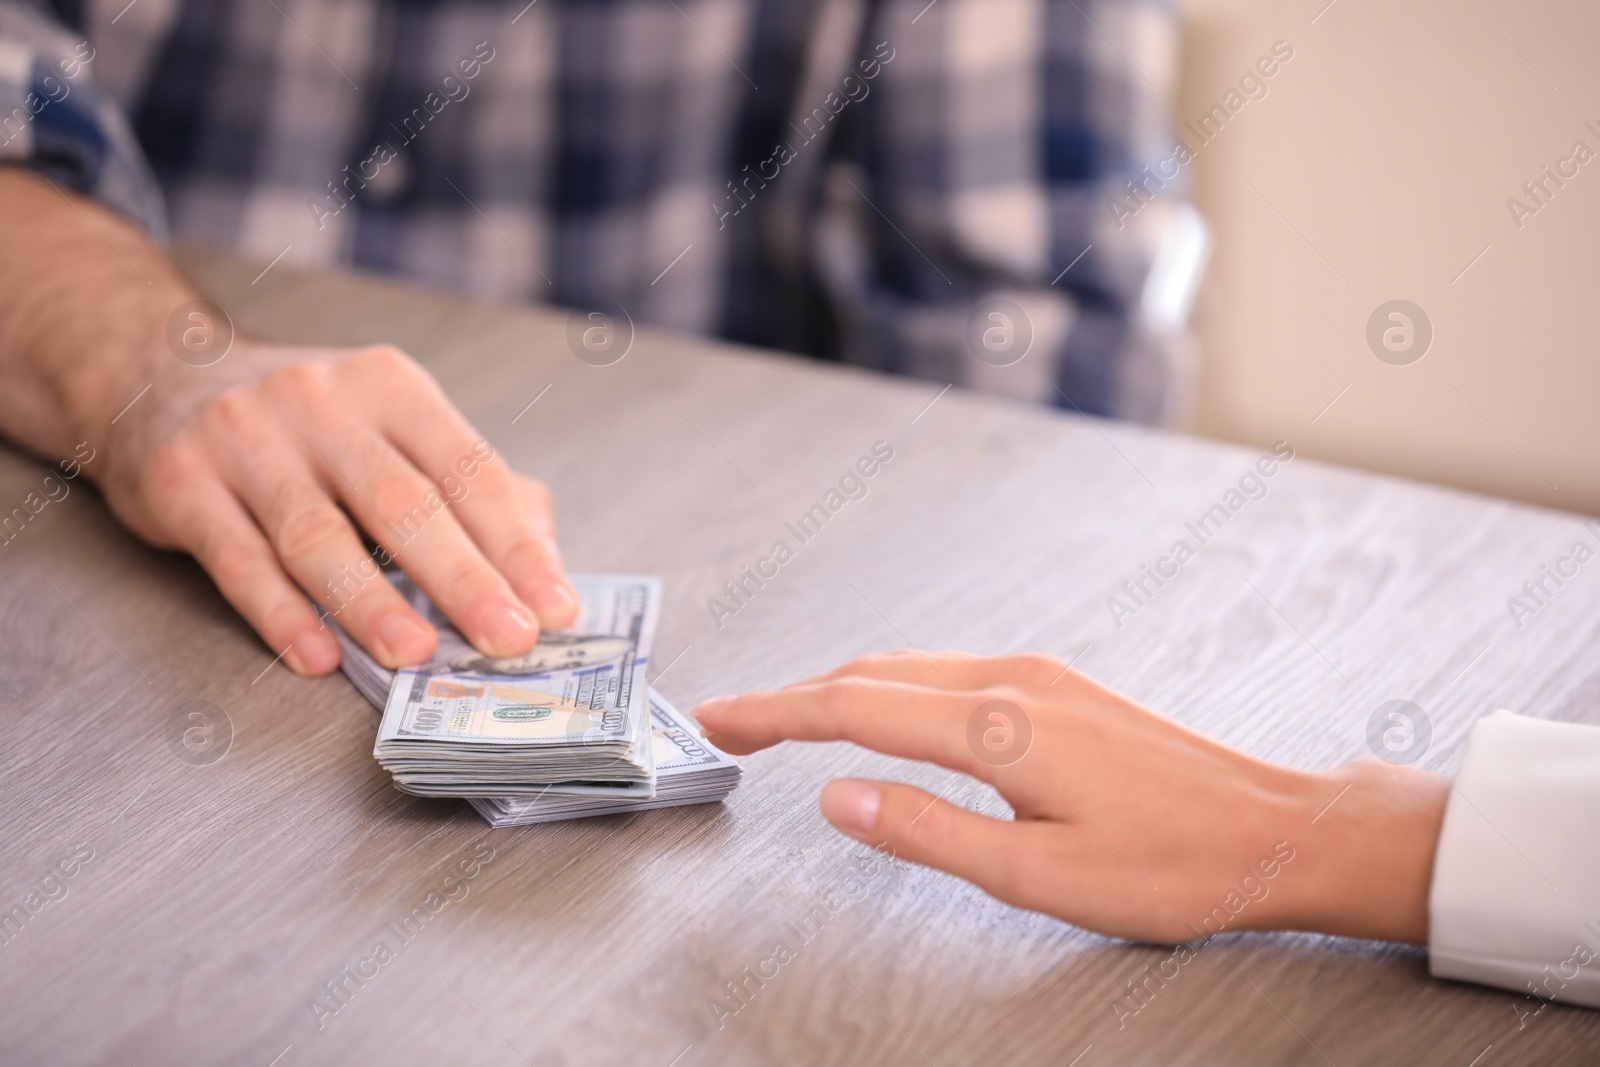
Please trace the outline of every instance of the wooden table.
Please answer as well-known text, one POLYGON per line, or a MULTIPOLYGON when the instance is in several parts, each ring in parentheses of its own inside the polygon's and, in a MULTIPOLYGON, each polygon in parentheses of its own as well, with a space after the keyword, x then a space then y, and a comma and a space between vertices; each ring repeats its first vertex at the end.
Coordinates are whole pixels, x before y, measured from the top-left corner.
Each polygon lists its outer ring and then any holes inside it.
MULTIPOLYGON (((1550 1006, 1518 1031, 1517 994, 1430 980, 1421 950, 1305 935, 1222 935, 1120 1028, 1112 1002, 1171 949, 1123 943, 1003 906, 951 877, 903 866, 860 868, 871 856, 823 823, 814 798, 830 775, 897 776, 992 812, 996 796, 953 775, 835 745, 784 748, 747 759, 744 784, 726 804, 492 832, 463 804, 400 795, 370 756, 378 716, 343 678, 297 680, 239 622, 192 561, 139 545, 81 485, 0 549, 3 848, 0 908, 17 906, 63 863, 74 872, 0 950, 0 1062, 24 1064, 632 1064, 1164 1064, 1595 1063, 1600 1013, 1550 1006), (177 759, 168 735, 196 699, 224 709, 233 737, 225 757, 205 765, 177 759), (762 985, 747 981, 782 939, 795 955, 762 985), (414 910, 407 941, 392 932, 414 910)), ((1518 631, 1505 602, 1581 534, 1580 518, 1293 460, 1144 606, 1117 626, 1106 601, 1156 559, 1256 461, 1253 452, 643 330, 619 364, 587 366, 567 349, 565 312, 476 306, 388 282, 291 273, 190 251, 189 264, 246 329, 271 338, 332 343, 396 341, 425 362, 497 447, 554 487, 572 569, 650 572, 665 577, 659 688, 684 707, 715 693, 787 682, 866 651, 905 647, 1048 651, 1221 740, 1296 766, 1327 766, 1366 754, 1368 716, 1390 698, 1415 700, 1433 724, 1424 766, 1453 768, 1470 722, 1502 705, 1543 717, 1600 723, 1600 572, 1585 571, 1518 631), (879 440, 895 457, 781 572, 718 628, 707 604, 879 440)), ((8 508, 40 485, 43 466, 0 453, 0 498, 8 508)))

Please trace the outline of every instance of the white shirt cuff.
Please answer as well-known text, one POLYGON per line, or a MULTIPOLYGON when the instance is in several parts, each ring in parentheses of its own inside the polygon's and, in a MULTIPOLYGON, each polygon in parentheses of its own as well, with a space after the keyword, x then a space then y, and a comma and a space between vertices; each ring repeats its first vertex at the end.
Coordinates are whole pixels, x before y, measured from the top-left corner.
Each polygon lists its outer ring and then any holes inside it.
POLYGON ((1600 727, 1545 721, 1499 711, 1475 723, 1447 805, 1435 861, 1430 898, 1429 967, 1434 976, 1500 986, 1545 999, 1600 1007, 1600 752, 1600 727))

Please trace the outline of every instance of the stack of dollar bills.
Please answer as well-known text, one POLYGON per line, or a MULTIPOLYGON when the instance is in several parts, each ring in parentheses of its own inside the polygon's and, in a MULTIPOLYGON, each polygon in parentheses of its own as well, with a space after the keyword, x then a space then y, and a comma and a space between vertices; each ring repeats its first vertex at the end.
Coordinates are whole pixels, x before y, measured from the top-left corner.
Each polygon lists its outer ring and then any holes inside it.
POLYGON ((740 783, 741 766, 706 741, 669 702, 651 690, 652 746, 656 772, 656 785, 653 797, 615 800, 553 795, 538 797, 467 798, 470 804, 494 827, 520 825, 605 814, 721 801, 740 783))
POLYGON ((538 644, 526 655, 496 659, 478 653, 408 577, 390 574, 396 589, 439 631, 439 645, 429 662, 393 672, 381 666, 329 619, 344 651, 343 670, 365 697, 384 712, 373 754, 402 790, 423 796, 464 797, 495 827, 721 800, 739 784, 740 766, 704 740, 686 718, 646 685, 645 678, 662 590, 658 579, 617 575, 572 576, 582 606, 577 622, 565 631, 542 633, 538 644))

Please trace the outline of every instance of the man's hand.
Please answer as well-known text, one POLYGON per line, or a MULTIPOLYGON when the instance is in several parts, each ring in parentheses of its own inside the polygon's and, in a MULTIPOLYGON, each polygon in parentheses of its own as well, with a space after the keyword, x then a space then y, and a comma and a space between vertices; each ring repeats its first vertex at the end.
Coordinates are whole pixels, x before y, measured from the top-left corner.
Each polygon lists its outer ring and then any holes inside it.
MULTIPOLYGON (((28 171, 0 167, 0 434, 53 461, 76 455, 119 519, 155 546, 191 551, 235 607, 291 668, 302 674, 325 674, 339 664, 338 645, 301 590, 308 593, 380 661, 391 668, 421 660, 433 650, 437 636, 380 575, 362 533, 406 571, 483 654, 503 657, 531 649, 540 628, 572 623, 579 605, 560 564, 548 491, 513 472, 416 363, 391 346, 345 349, 271 345, 239 339, 201 360, 172 346, 172 322, 184 333, 197 293, 147 235, 115 213, 28 171)), ((204 331, 228 329, 202 316, 193 324, 204 331)))
POLYGON ((435 648, 436 633, 380 575, 362 540, 362 531, 405 570, 480 651, 492 656, 516 655, 532 647, 540 628, 571 624, 579 604, 562 571, 549 493, 542 484, 516 474, 456 410, 427 373, 398 349, 386 346, 349 350, 239 344, 225 358, 244 371, 242 381, 214 394, 201 384, 185 397, 184 374, 170 372, 159 400, 135 405, 120 421, 133 423, 109 449, 98 479, 114 514, 151 544, 192 552, 247 622, 300 674, 322 674, 338 666, 339 647, 300 591, 307 590, 360 643, 389 668, 420 661, 435 648))
POLYGON ((848 740, 886 754, 927 761, 971 775, 995 787, 1015 811, 1013 821, 985 817, 904 784, 846 779, 829 782, 821 796, 822 812, 842 833, 967 879, 1004 901, 1113 935, 1165 942, 1190 940, 1227 929, 1298 929, 1417 942, 1427 940, 1427 892, 1449 781, 1435 774, 1364 759, 1330 772, 1302 772, 1268 764, 1197 735, 1044 656, 981 657, 903 652, 864 658, 782 690, 706 701, 694 710, 710 741, 737 755, 787 740, 848 740))

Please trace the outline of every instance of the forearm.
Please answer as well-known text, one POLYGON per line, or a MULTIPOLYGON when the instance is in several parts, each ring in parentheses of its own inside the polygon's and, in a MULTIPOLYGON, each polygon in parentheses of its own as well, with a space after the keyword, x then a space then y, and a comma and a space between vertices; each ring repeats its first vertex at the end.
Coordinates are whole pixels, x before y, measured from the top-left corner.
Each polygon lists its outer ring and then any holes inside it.
POLYGON ((51 459, 71 455, 78 442, 86 441, 103 452, 118 413, 176 360, 163 341, 168 317, 197 294, 163 252, 141 229, 101 204, 17 167, 0 166, 0 231, 8 236, 0 245, 0 381, 0 434, 22 447, 51 459))

